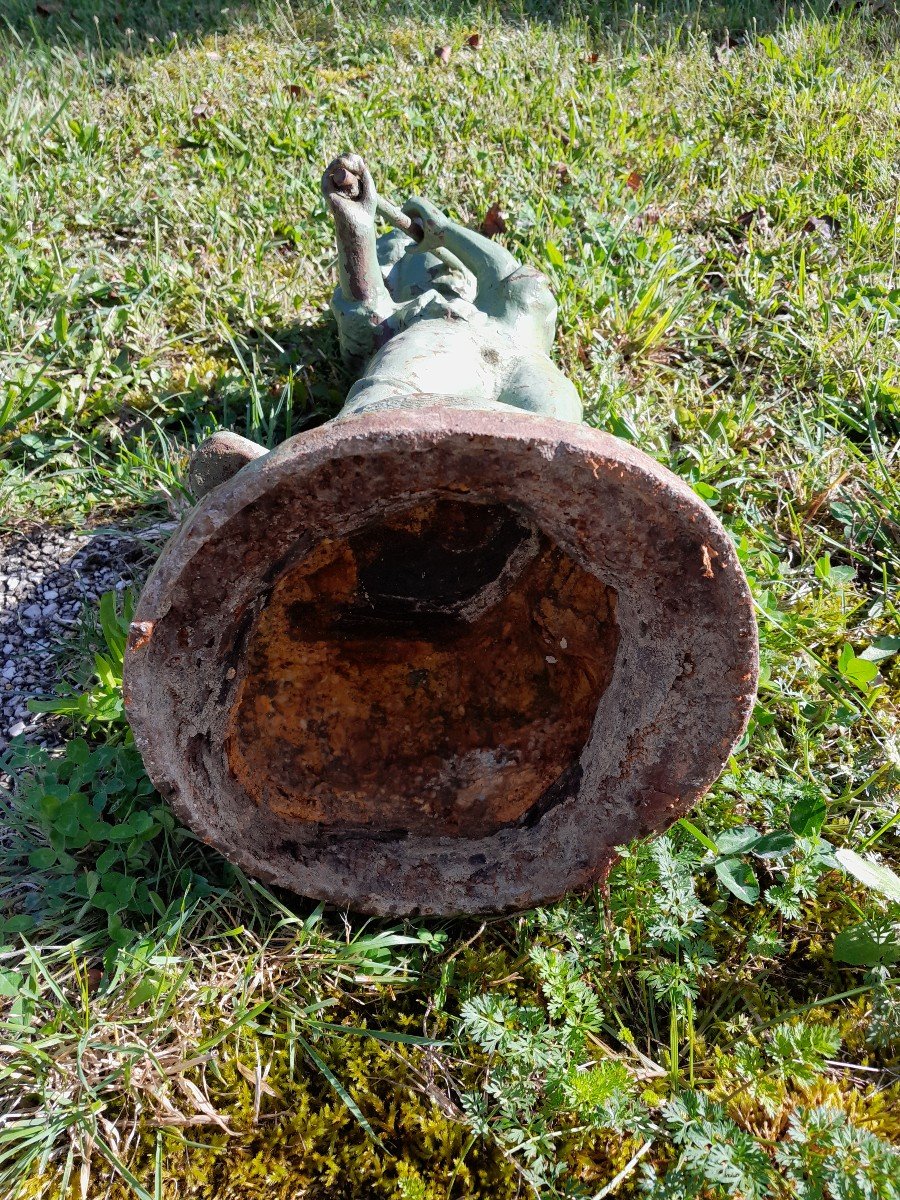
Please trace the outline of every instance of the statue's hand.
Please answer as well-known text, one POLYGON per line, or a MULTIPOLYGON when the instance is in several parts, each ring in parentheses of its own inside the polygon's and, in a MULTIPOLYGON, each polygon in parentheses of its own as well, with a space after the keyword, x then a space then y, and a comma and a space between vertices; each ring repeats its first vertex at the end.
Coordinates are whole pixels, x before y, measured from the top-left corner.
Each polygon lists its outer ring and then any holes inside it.
POLYGON ((402 211, 418 223, 423 230, 423 236, 419 244, 420 248, 426 251, 438 249, 443 245, 445 232, 450 222, 446 215, 427 200, 412 197, 404 206, 402 211))
POLYGON ((346 154, 334 159, 329 165, 322 178, 322 191, 335 217, 342 217, 355 223, 374 226, 378 197, 372 177, 363 159, 358 154, 346 154))

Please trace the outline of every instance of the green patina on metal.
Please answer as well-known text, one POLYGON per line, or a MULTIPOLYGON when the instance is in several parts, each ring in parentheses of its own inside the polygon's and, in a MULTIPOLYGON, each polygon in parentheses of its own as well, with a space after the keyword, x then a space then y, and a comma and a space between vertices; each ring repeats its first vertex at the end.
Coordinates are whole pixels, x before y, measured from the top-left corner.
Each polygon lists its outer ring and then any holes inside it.
POLYGON ((520 264, 505 248, 477 232, 455 223, 428 201, 412 198, 401 211, 378 197, 370 172, 357 154, 337 158, 324 173, 322 188, 334 218, 337 234, 339 282, 332 302, 345 358, 356 367, 367 364, 349 394, 341 415, 409 405, 410 394, 444 396, 455 406, 490 408, 500 404, 568 421, 581 421, 582 408, 574 386, 550 359, 558 308, 547 279, 536 269, 520 264), (378 215, 401 227, 376 239, 375 223, 378 215))
MULTIPOLYGON (((512 408, 569 422, 582 421, 582 407, 575 387, 551 359, 558 306, 544 274, 518 262, 503 246, 455 222, 426 200, 410 199, 402 210, 378 195, 370 172, 360 155, 348 154, 335 158, 323 174, 322 189, 335 223, 339 282, 330 305, 337 321, 343 356, 358 374, 337 420, 369 412, 435 406, 502 411, 512 408), (379 238, 375 229, 378 217, 396 227, 379 238)), ((266 451, 261 445, 224 430, 211 436, 194 453, 190 468, 190 488, 199 499, 266 451)))

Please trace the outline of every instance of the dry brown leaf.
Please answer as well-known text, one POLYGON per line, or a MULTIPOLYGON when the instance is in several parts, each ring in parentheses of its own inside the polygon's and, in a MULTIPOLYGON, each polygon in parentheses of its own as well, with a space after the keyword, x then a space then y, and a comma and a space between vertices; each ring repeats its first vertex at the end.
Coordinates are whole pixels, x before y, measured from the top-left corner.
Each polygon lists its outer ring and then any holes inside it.
POLYGON ((496 202, 491 205, 482 222, 480 227, 480 231, 485 237, 493 238, 506 230, 506 221, 499 203, 496 202))
POLYGON ((829 499, 833 492, 844 484, 850 475, 851 471, 844 471, 831 483, 826 487, 813 495, 808 504, 804 513, 805 520, 812 520, 818 513, 825 501, 829 499))
POLYGON ((760 232, 766 232, 769 226, 767 214, 763 206, 740 214, 735 223, 728 231, 734 241, 741 241, 747 231, 753 227, 758 226, 760 232))
POLYGON ((820 216, 814 216, 809 218, 803 227, 803 232, 817 234, 826 240, 831 240, 841 231, 841 223, 839 219, 827 214, 820 216))
POLYGON ((293 83, 287 85, 287 92, 292 98, 297 99, 304 97, 306 94, 306 89, 301 85, 293 83))
POLYGON ((452 53, 452 49, 450 45, 442 45, 437 47, 436 47, 434 52, 436 59, 444 65, 449 64, 452 53))
POLYGON ((642 185, 643 181, 643 176, 636 170, 632 170, 627 177, 625 182, 627 187, 634 192, 638 191, 642 185))
POLYGON ((239 1060, 235 1060, 235 1065, 244 1078, 256 1088, 260 1094, 266 1095, 276 1099, 280 1099, 280 1094, 268 1083, 264 1073, 252 1070, 239 1060))
POLYGON ((467 39, 467 45, 474 50, 477 50, 481 48, 483 44, 482 36, 480 32, 473 32, 467 39))
POLYGON ((727 59, 731 51, 743 45, 746 41, 746 32, 742 30, 731 31, 726 29, 724 35, 722 42, 717 45, 714 52, 718 61, 721 62, 727 59))
POLYGON ((217 1125, 229 1136, 236 1136, 223 1118, 196 1084, 182 1076, 175 1078, 174 1082, 194 1105, 198 1116, 202 1116, 207 1122, 217 1125))
POLYGON ((599 61, 600 57, 599 52, 594 51, 587 54, 586 58, 586 62, 591 65, 595 64, 599 61))
POLYGON ((552 169, 556 176, 560 184, 568 184, 571 180, 571 176, 568 165, 564 162, 556 162, 552 165, 552 169))

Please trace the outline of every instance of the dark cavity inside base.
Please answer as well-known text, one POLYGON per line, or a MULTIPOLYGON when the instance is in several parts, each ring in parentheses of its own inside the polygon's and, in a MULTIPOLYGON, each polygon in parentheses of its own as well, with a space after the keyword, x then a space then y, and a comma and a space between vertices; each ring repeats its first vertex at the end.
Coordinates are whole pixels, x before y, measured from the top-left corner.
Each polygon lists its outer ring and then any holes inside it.
POLYGON ((248 638, 225 745, 231 770, 255 803, 290 821, 318 824, 323 830, 400 837, 404 835, 482 837, 540 814, 574 768, 589 734, 600 697, 610 682, 619 640, 615 594, 506 506, 435 498, 397 509, 340 540, 326 540, 280 575, 248 638))

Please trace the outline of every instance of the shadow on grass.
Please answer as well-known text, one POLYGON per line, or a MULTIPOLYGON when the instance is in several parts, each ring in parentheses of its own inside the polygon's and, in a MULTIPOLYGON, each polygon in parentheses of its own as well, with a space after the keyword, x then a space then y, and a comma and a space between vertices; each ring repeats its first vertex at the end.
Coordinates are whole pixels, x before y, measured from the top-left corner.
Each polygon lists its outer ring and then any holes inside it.
POLYGON ((17 42, 34 42, 133 55, 143 53, 176 37, 192 39, 273 23, 287 30, 293 24, 298 37, 332 40, 346 24, 381 19, 394 23, 408 19, 432 23, 464 23, 476 28, 501 21, 561 23, 580 19, 599 34, 624 32, 633 27, 652 42, 684 27, 720 38, 727 31, 740 36, 751 30, 762 34, 804 16, 840 9, 842 0, 837 0, 772 0, 649 0, 645 5, 622 0, 481 0, 290 0, 286 3, 270 0, 162 0, 151 4, 144 0, 9 0, 0 18, 17 42))
POLYGON ((214 428, 226 428, 272 448, 296 433, 315 428, 337 414, 355 377, 342 364, 335 321, 329 312, 323 312, 313 319, 268 328, 241 320, 233 313, 229 321, 230 336, 210 352, 220 367, 211 380, 198 381, 194 386, 157 397, 156 404, 149 412, 133 412, 131 434, 139 433, 149 418, 190 447, 196 444, 214 428))

